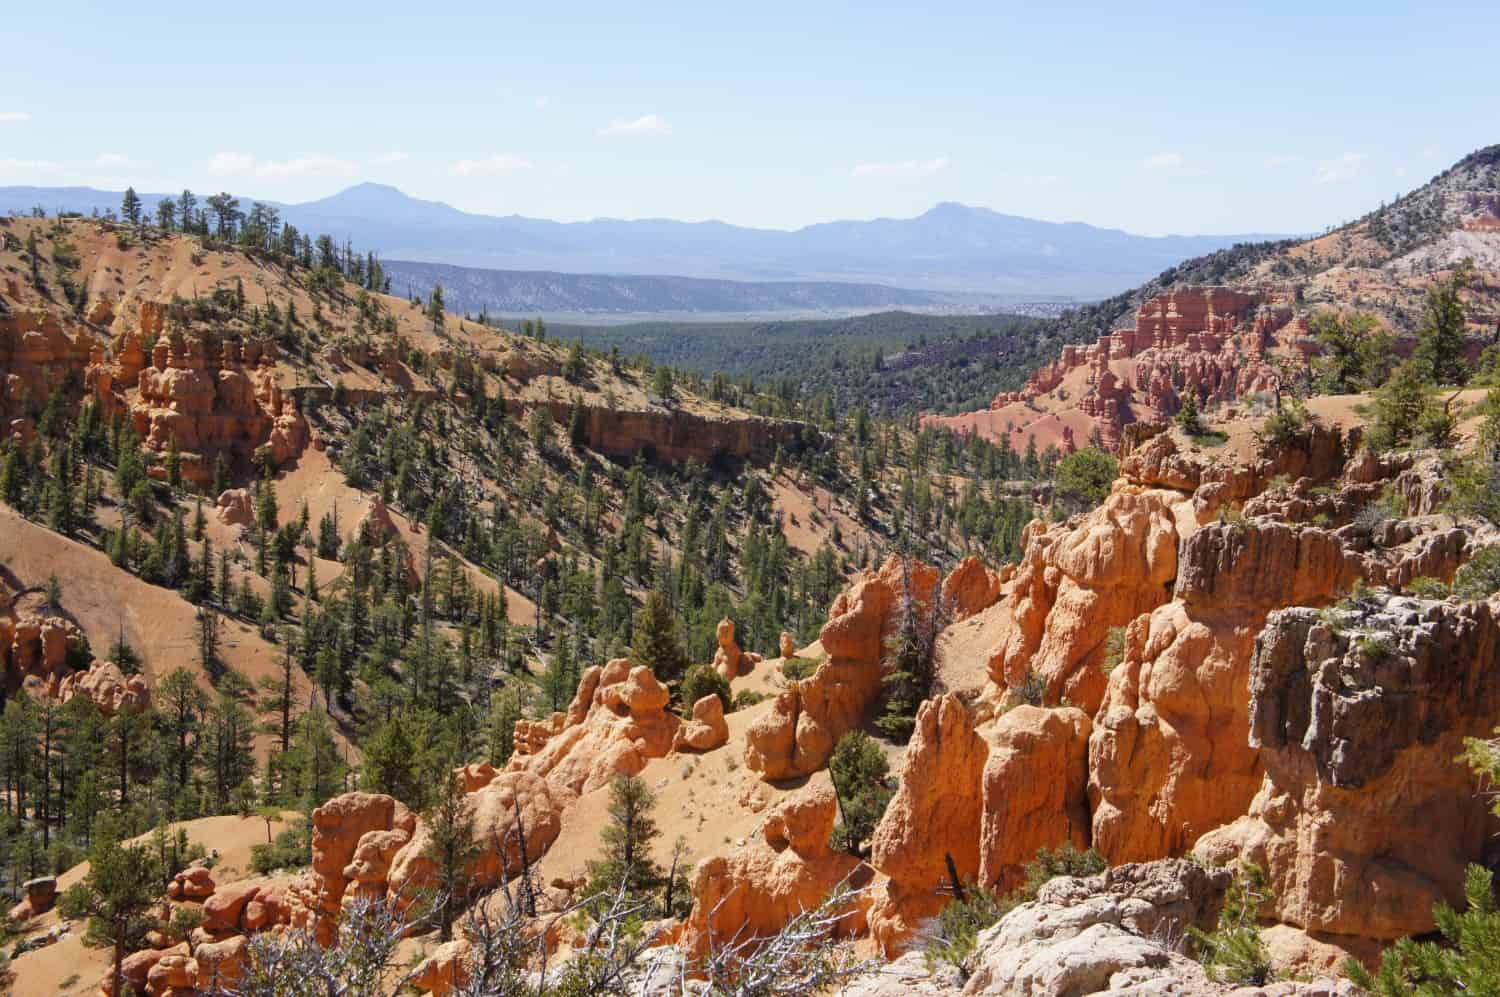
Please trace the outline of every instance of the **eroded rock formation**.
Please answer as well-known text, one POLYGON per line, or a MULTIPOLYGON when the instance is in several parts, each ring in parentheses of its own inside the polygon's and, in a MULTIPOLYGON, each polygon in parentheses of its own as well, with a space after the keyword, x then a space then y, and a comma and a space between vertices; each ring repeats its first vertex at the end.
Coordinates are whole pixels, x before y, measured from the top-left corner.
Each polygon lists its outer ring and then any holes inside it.
POLYGON ((130 402, 131 417, 137 433, 147 447, 165 454, 174 443, 182 455, 182 476, 201 484, 212 480, 214 459, 220 452, 231 451, 246 457, 261 446, 272 463, 285 463, 300 454, 309 441, 309 431, 291 399, 284 397, 278 381, 273 349, 259 342, 245 347, 231 341, 213 349, 200 335, 171 332, 157 339, 150 363, 136 374, 137 390, 130 402))
POLYGON ((1187 397, 1206 407, 1279 390, 1281 376, 1271 359, 1272 353, 1298 350, 1307 329, 1303 320, 1293 318, 1291 293, 1281 289, 1249 290, 1210 286, 1182 288, 1151 298, 1138 308, 1133 324, 1115 329, 1087 345, 1065 345, 1058 360, 1035 371, 1021 391, 998 394, 987 412, 926 420, 964 432, 978 431, 996 437, 1007 434, 1016 450, 1024 449, 1029 436, 1040 436, 1039 448, 1054 442, 1066 448, 1079 435, 1097 431, 1106 447, 1118 450, 1127 425, 1176 415, 1187 397), (1035 402, 1044 396, 1056 403, 1042 407, 1035 402))
POLYGON ((774 709, 747 731, 746 766, 773 781, 805 776, 823 767, 838 740, 862 719, 880 690, 885 643, 900 624, 902 603, 908 588, 917 612, 930 614, 939 577, 936 568, 913 561, 905 569, 900 557, 892 555, 878 571, 867 570, 835 600, 819 640, 827 658, 809 678, 793 682, 777 698, 774 709))
POLYGON ((1200 840, 1197 853, 1218 860, 1248 859, 1267 870, 1279 919, 1314 932, 1387 939, 1431 931, 1434 902, 1461 905, 1464 864, 1484 861, 1497 823, 1461 755, 1465 737, 1488 737, 1500 708, 1500 629, 1491 604, 1454 604, 1379 594, 1357 608, 1324 614, 1302 607, 1273 613, 1258 638, 1250 672, 1250 744, 1259 751, 1265 774, 1247 814, 1200 840))
POLYGON ((606 786, 617 775, 638 775, 649 759, 665 756, 672 748, 682 720, 666 708, 671 695, 647 667, 632 667, 628 659, 614 659, 602 668, 587 668, 566 714, 559 713, 544 721, 518 723, 510 770, 538 774, 554 787, 576 795, 606 786))
MULTIPOLYGON (((836 799, 827 775, 819 775, 768 815, 759 833, 747 844, 724 855, 709 857, 699 864, 693 888, 694 905, 682 933, 681 947, 688 953, 700 955, 713 943, 741 942, 775 933, 799 912, 816 908, 835 887, 847 881, 856 888, 868 881, 868 868, 848 854, 831 850, 828 844, 839 812, 836 799)), ((853 934, 864 929, 864 913, 857 908, 849 911, 840 933, 853 934)))
POLYGON ((1022 705, 979 727, 958 696, 950 694, 923 704, 908 749, 899 789, 878 826, 872 842, 871 863, 883 878, 875 892, 869 917, 872 936, 888 956, 904 948, 924 920, 936 914, 945 903, 937 889, 949 882, 949 859, 961 880, 974 880, 1003 893, 1018 884, 1022 867, 1040 850, 1068 843, 1087 848, 1086 758, 1090 724, 1087 716, 1076 708, 1044 709, 1022 705))

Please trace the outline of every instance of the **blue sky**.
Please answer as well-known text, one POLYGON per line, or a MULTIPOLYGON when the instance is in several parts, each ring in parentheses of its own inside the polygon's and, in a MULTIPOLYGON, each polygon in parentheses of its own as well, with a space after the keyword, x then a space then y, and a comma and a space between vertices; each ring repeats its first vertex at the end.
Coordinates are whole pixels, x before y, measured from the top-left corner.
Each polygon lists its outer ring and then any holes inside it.
POLYGON ((217 190, 289 201, 317 198, 366 179, 475 211, 557 218, 668 217, 786 228, 837 218, 915 215, 945 199, 1056 221, 1077 220, 1150 234, 1312 230, 1344 221, 1423 181, 1472 149, 1500 141, 1495 39, 1500 33, 1500 4, 1266 3, 1246 12, 1211 4, 901 4, 402 3, 14 4, 4 17, 5 69, 0 76, 0 183, 217 190))

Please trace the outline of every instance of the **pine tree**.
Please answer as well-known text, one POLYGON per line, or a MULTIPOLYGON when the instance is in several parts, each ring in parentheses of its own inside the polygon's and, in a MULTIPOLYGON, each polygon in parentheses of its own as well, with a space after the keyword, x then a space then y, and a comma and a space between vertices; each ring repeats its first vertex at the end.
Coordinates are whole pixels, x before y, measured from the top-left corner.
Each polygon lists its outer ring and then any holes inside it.
POLYGON ((608 809, 609 821, 600 834, 605 854, 601 860, 589 863, 589 894, 608 895, 619 889, 622 882, 627 893, 636 896, 647 895, 662 883, 663 873, 651 857, 651 846, 661 833, 652 814, 657 800, 645 781, 637 777, 621 775, 616 777, 611 786, 611 797, 608 809))
POLYGON ((122 966, 127 941, 139 927, 138 922, 155 902, 161 885, 159 866, 142 846, 122 846, 117 840, 104 840, 91 851, 90 870, 84 881, 68 889, 60 901, 60 910, 65 917, 95 919, 113 944, 112 990, 116 993, 125 993, 122 966))
POLYGON ((474 810, 467 804, 463 781, 457 773, 450 772, 435 803, 426 815, 428 840, 424 855, 433 864, 441 941, 451 940, 453 922, 467 904, 471 885, 471 867, 483 851, 475 840, 474 810))
POLYGON ((1471 374, 1468 364, 1466 335, 1468 311, 1460 293, 1473 282, 1475 275, 1473 259, 1465 259, 1449 279, 1437 283, 1429 290, 1422 321, 1418 330, 1418 344, 1411 358, 1428 382, 1441 385, 1464 385, 1471 374))
POLYGON ((834 829, 831 847, 842 849, 857 857, 861 854, 862 844, 874 831, 892 794, 886 783, 889 772, 889 766, 884 753, 876 742, 862 731, 854 730, 840 739, 829 759, 829 773, 838 799, 840 818, 834 829))
POLYGON ((445 309, 443 289, 441 283, 435 283, 431 291, 426 309, 426 317, 430 320, 434 333, 443 333, 445 326, 445 309))
POLYGON ((122 197, 121 212, 122 217, 132 225, 137 227, 140 223, 142 214, 142 202, 133 187, 127 187, 122 197))
POLYGON ((493 766, 502 767, 510 760, 514 751, 514 730, 522 715, 520 696, 513 685, 508 685, 495 696, 491 708, 488 738, 489 760, 493 766))
POLYGON ((633 664, 649 668, 661 682, 673 682, 682 676, 687 664, 686 655, 677 637, 675 615, 667 597, 658 590, 648 594, 637 616, 631 653, 633 664))

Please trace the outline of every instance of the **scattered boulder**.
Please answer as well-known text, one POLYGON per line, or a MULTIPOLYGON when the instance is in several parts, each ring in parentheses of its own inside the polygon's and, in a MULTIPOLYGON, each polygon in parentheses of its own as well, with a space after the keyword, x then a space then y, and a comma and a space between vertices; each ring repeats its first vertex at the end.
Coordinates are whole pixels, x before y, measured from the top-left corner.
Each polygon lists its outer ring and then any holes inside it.
POLYGON ((150 707, 150 691, 144 677, 138 674, 126 675, 115 663, 96 660, 88 670, 67 675, 61 682, 58 689, 59 698, 65 702, 75 695, 85 695, 92 699, 105 717, 112 717, 121 712, 143 713, 150 707))
POLYGON ((221 990, 232 990, 243 978, 247 963, 248 936, 235 935, 221 941, 200 943, 193 949, 193 956, 197 966, 197 979, 195 985, 200 992, 209 993, 221 990))
POLYGON ((164 952, 147 973, 147 988, 150 993, 163 995, 190 992, 196 987, 199 973, 199 967, 186 942, 164 952))
POLYGON ((58 896, 57 881, 55 877, 48 876, 28 880, 23 884, 24 898, 9 911, 9 920, 16 923, 23 923, 52 909, 58 896))
POLYGON ((717 694, 711 693, 694 702, 692 719, 682 724, 674 737, 673 751, 685 750, 708 751, 727 743, 729 735, 728 725, 724 714, 722 701, 717 694))
POLYGON ((255 522, 255 503, 253 493, 247 488, 233 488, 221 492, 216 501, 215 517, 223 524, 238 526, 247 526, 255 522))
POLYGON ((216 886, 211 874, 211 870, 204 865, 190 867, 176 874, 168 885, 168 897, 173 900, 202 901, 214 893, 216 886))

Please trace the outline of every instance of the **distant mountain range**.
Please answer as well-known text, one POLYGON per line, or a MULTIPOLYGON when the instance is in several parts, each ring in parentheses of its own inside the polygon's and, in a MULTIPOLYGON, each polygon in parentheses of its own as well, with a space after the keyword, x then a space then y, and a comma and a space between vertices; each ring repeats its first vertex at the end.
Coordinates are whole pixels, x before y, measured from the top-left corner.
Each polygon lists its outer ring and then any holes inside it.
MULTIPOLYGON (((550 272, 533 280, 533 288, 557 284, 556 274, 662 275, 742 282, 849 283, 1015 299, 1046 297, 1098 298, 1131 287, 1184 260, 1243 242, 1273 238, 1264 234, 1148 237, 1077 223, 1047 222, 946 202, 915 218, 829 222, 787 231, 740 227, 720 222, 603 219, 565 223, 513 215, 501 217, 467 213, 443 203, 413 198, 390 186, 364 182, 325 199, 277 206, 285 220, 313 233, 327 233, 377 251, 384 258, 492 269, 550 272)), ((33 207, 84 212, 118 210, 120 193, 86 188, 0 187, 0 213, 27 212, 33 207)), ((610 309, 604 301, 643 292, 639 288, 600 279, 598 287, 607 299, 578 298, 590 308, 610 309)), ((684 284, 655 289, 645 296, 676 296, 702 311, 684 284)), ((920 304, 894 296, 859 307, 920 304)), ((755 297, 763 292, 736 292, 720 287, 707 294, 755 297)), ((142 194, 148 209, 165 194, 142 194)), ((515 277, 506 277, 495 286, 514 286, 515 277)), ((544 295, 525 308, 543 307, 544 295)))

